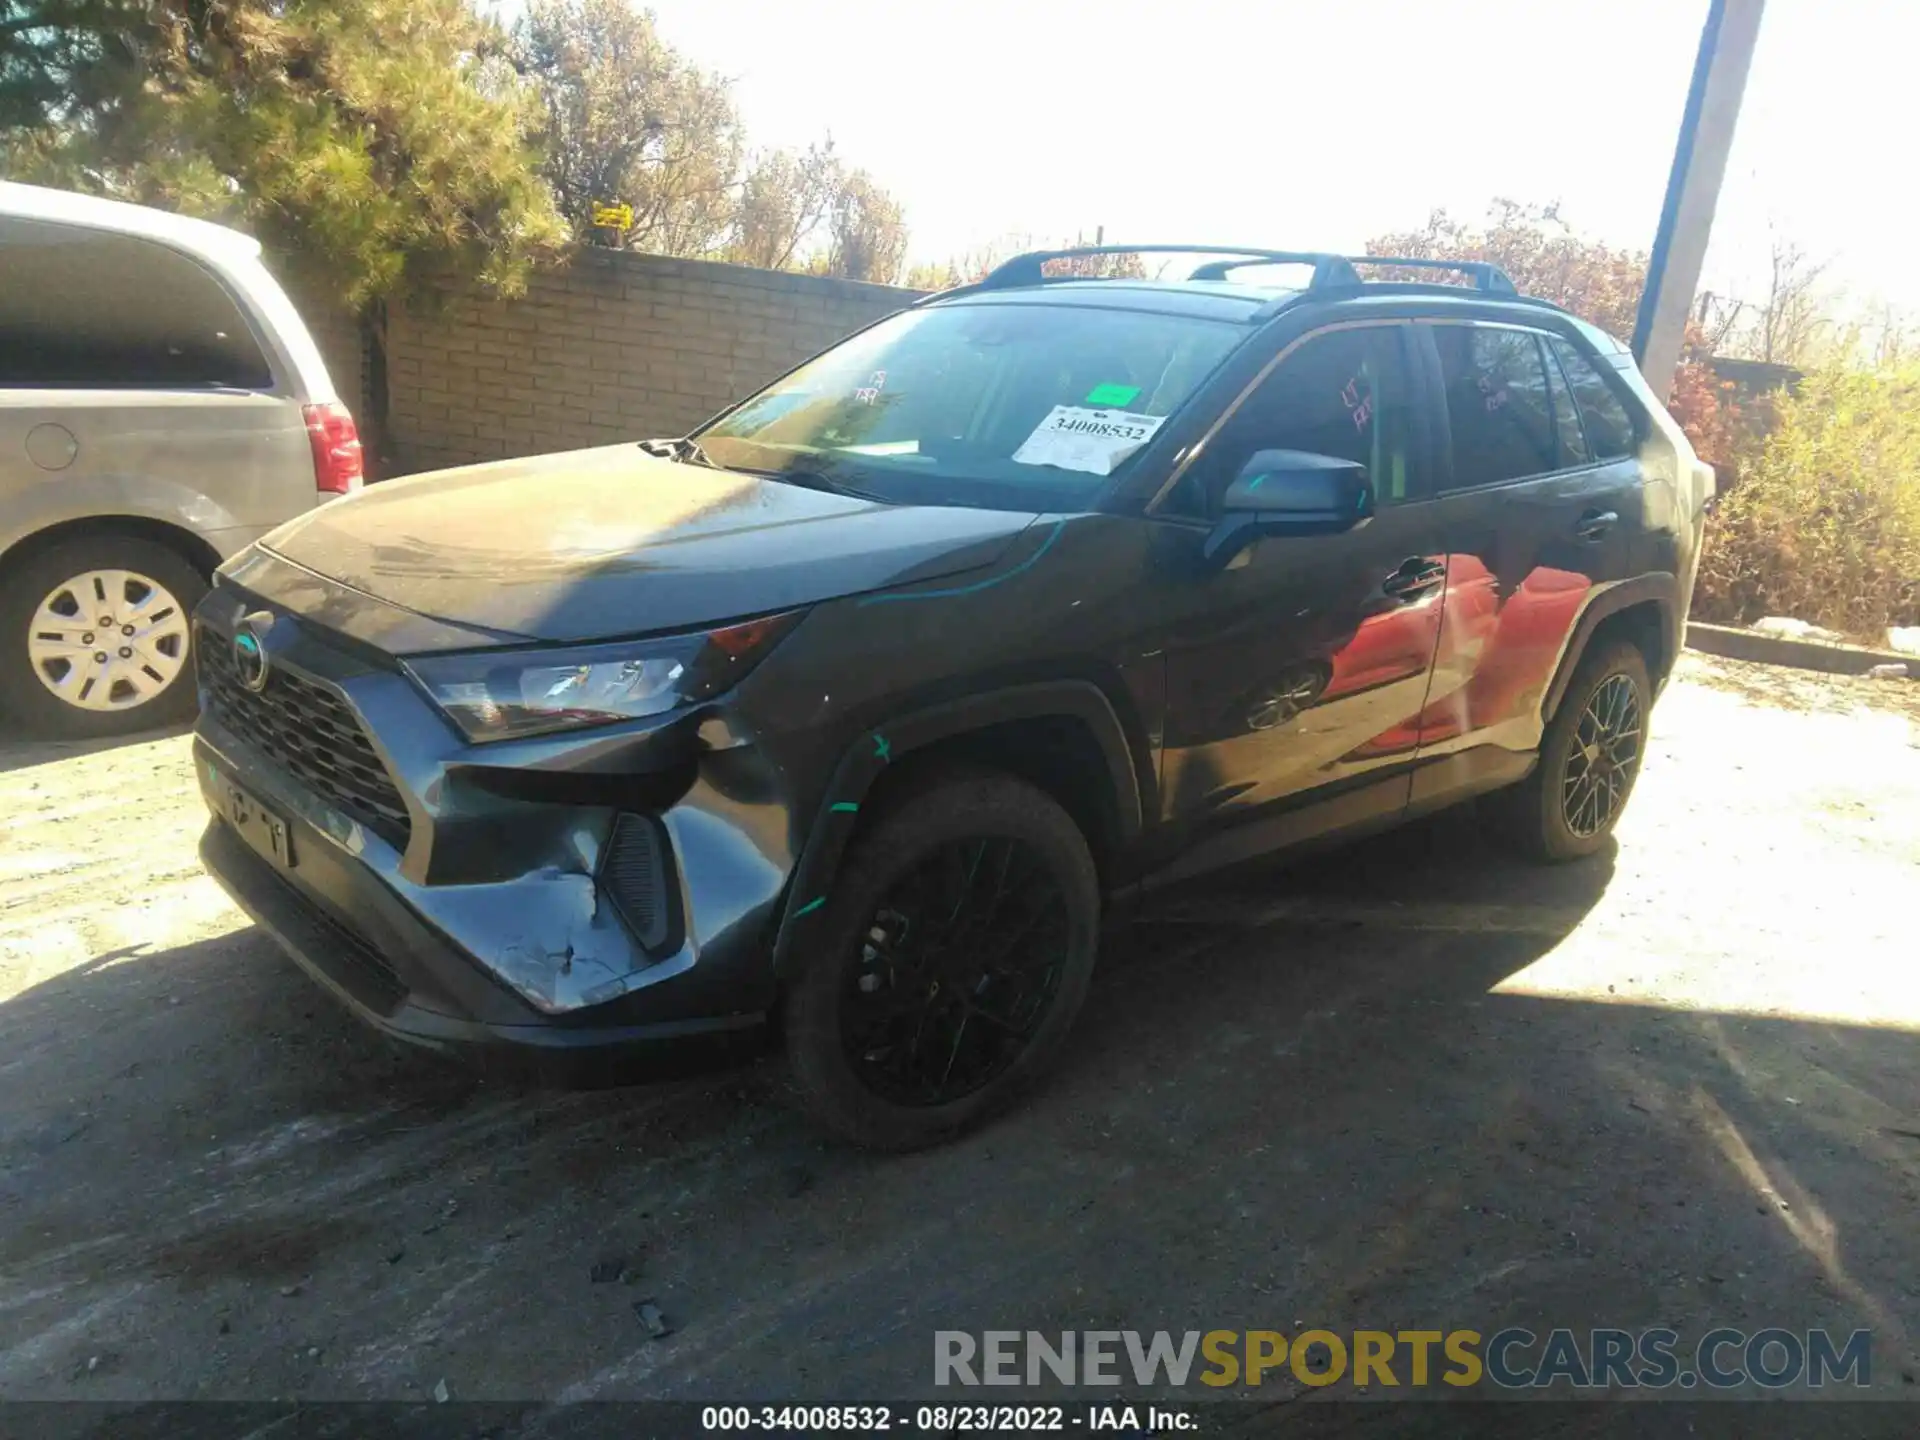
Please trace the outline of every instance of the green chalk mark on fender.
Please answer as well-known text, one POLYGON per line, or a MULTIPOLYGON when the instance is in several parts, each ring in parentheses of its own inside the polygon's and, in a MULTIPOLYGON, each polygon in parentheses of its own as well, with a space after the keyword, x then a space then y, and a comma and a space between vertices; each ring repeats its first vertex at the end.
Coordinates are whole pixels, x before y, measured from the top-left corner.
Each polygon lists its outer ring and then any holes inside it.
POLYGON ((822 907, 825 903, 825 896, 814 899, 794 912, 793 918, 798 919, 822 907))
POLYGON ((857 813, 859 808, 858 804, 851 802, 836 802, 830 808, 832 812, 857 813))
POLYGON ((1033 567, 1052 546, 1063 531, 1066 519, 1055 520, 1053 530, 1028 558, 1010 569, 977 582, 955 588, 866 596, 856 602, 859 607, 893 602, 957 597, 976 593, 999 585, 1033 567))
POLYGON ((875 756, 883 761, 890 761, 890 744, 883 736, 875 735, 875 756))

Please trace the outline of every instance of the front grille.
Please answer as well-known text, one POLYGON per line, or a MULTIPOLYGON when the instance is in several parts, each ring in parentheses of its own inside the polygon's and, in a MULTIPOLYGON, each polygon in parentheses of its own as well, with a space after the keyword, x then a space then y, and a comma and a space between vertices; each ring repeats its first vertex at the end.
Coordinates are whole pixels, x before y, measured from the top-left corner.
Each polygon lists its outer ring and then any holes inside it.
POLYGON ((410 830, 409 814, 395 785, 350 708, 331 690, 276 667, 261 693, 242 685, 227 638, 197 626, 194 644, 204 703, 211 714, 222 724, 284 768, 298 782, 399 849, 405 848, 410 830))

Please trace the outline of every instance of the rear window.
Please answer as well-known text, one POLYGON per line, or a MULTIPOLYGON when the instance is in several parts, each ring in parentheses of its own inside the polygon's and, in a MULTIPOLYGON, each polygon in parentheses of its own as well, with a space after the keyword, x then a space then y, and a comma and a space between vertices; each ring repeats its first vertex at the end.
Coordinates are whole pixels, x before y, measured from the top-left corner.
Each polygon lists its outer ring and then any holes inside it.
POLYGON ((272 373, 242 311, 214 275, 183 253, 134 237, 24 219, 0 219, 0 386, 36 388, 272 388, 272 373))
POLYGON ((1561 337, 1553 337, 1550 342, 1578 409, 1590 451, 1594 459, 1605 460, 1631 455, 1635 447, 1635 426, 1625 406, 1607 382, 1577 349, 1561 337))

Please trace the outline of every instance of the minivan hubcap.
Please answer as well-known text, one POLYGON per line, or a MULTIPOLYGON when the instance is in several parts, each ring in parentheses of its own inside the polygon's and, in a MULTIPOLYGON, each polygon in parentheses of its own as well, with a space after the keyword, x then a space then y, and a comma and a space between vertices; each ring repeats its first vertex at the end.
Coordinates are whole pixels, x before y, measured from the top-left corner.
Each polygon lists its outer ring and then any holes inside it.
POLYGON ((1015 1063, 1045 1019, 1059 988, 1068 955, 1069 925, 1066 898, 1051 869, 1031 846, 1010 837, 961 841, 938 848, 895 882, 881 899, 862 938, 860 959, 842 996, 840 1018, 844 1052, 863 1084, 888 1100, 905 1105, 936 1107, 985 1088, 1015 1063))
POLYGON ((1592 694, 1577 723, 1565 769, 1563 797, 1565 820, 1574 837, 1587 838, 1599 832, 1615 818, 1625 798, 1640 752, 1641 722, 1637 691, 1630 677, 1622 673, 1609 676, 1592 694))
POLYGON ((177 679, 189 656, 188 618, 178 599, 160 583, 130 570, 94 570, 74 577, 51 590, 31 617, 28 638, 29 662, 42 684, 59 699, 78 708, 93 711, 119 711, 134 708, 157 697, 177 679))

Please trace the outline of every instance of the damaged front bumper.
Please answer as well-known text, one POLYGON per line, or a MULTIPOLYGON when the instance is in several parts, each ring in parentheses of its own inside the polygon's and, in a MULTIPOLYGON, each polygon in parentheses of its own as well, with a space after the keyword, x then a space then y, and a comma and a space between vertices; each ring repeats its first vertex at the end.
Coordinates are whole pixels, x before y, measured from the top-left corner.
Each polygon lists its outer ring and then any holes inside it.
POLYGON ((715 721, 690 718, 471 747, 395 668, 283 616, 273 622, 267 684, 244 696, 221 664, 250 600, 224 586, 201 607, 202 715, 194 746, 197 777, 213 818, 200 846, 206 868, 306 971, 363 1017, 397 1038, 440 1049, 477 1045, 553 1053, 619 1048, 759 1025, 775 998, 770 938, 793 861, 796 828, 763 757, 715 721))

